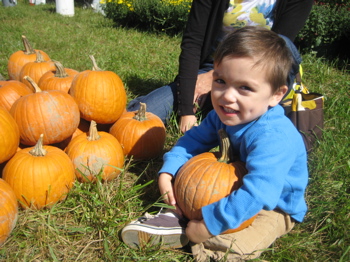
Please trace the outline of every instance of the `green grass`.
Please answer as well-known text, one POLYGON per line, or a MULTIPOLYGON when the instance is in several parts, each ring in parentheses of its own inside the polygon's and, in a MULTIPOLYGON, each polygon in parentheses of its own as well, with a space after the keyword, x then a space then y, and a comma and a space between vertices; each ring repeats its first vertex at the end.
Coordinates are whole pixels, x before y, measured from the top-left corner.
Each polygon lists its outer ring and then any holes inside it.
MULTIPOLYGON (((188 249, 168 250, 151 247, 140 250, 129 249, 121 241, 120 232, 124 225, 144 212, 158 211, 160 204, 156 175, 162 163, 161 158, 146 162, 126 161, 125 168, 119 178, 109 183, 83 184, 77 183, 66 199, 49 210, 20 210, 19 218, 14 231, 0 250, 0 261, 193 261, 188 249)), ((7 60, 13 52, 23 49, 20 35, 25 35, 34 48, 44 50, 51 58, 59 61, 66 67, 82 71, 93 67, 88 55, 94 55, 99 67, 117 73, 122 79, 127 89, 129 99, 147 93, 151 90, 173 80, 177 72, 180 38, 154 34, 115 27, 111 21, 89 9, 75 8, 75 17, 65 17, 55 13, 55 5, 30 6, 22 1, 16 7, 6 8, 0 6, 0 73, 7 78, 7 60)), ((350 82, 349 72, 345 70, 347 61, 329 61, 318 57, 314 54, 303 54, 304 79, 307 86, 313 91, 325 94, 325 123, 324 138, 320 141, 318 146, 309 156, 310 180, 306 198, 310 209, 303 223, 296 226, 291 233, 276 241, 271 250, 264 253, 260 259, 272 261, 350 261, 350 158, 349 90, 350 82)), ((167 142, 164 150, 167 151, 180 135, 173 120, 171 125, 167 128, 167 142)))

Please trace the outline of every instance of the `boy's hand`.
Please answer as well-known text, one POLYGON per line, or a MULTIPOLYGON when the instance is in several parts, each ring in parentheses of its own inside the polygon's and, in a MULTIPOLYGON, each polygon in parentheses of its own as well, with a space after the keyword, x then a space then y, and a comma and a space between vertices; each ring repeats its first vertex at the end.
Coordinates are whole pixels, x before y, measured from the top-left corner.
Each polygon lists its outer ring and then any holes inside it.
POLYGON ((207 240, 212 236, 208 230, 204 222, 204 220, 199 221, 197 220, 192 220, 187 224, 186 233, 186 234, 190 241, 191 241, 198 244, 199 243, 205 242, 207 240))
POLYGON ((161 173, 159 176, 158 180, 158 184, 161 195, 164 197, 164 201, 166 204, 174 206, 176 208, 175 212, 182 216, 182 213, 180 209, 176 204, 176 201, 174 193, 172 181, 173 177, 171 174, 167 173, 161 173))
POLYGON ((174 195, 172 181, 173 177, 171 174, 165 173, 161 173, 159 176, 158 180, 158 184, 160 192, 160 194, 164 197, 164 201, 166 204, 175 206, 176 202, 174 195))

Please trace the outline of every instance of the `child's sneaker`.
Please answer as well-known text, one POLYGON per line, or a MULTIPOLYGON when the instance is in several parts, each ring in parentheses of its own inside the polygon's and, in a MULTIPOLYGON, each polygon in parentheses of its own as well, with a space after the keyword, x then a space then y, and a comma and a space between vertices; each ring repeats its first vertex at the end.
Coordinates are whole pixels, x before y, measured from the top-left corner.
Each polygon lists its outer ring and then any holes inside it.
POLYGON ((189 241, 185 233, 185 230, 187 222, 185 219, 179 217, 175 212, 168 211, 164 213, 159 213, 156 215, 151 215, 147 213, 142 217, 137 220, 131 222, 123 228, 121 235, 124 243, 133 248, 142 247, 146 245, 155 245, 160 244, 161 247, 172 248, 180 248, 188 244, 189 241))

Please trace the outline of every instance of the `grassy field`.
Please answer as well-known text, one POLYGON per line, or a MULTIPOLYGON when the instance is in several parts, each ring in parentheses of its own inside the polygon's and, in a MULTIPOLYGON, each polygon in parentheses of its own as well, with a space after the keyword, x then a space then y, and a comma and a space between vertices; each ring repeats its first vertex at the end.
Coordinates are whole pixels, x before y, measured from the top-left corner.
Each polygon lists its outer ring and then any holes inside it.
MULTIPOLYGON (((119 234, 124 225, 144 212, 157 211, 161 205, 156 180, 156 174, 162 163, 161 158, 146 162, 126 161, 124 170, 119 178, 109 183, 83 184, 77 183, 65 201, 45 211, 20 210, 18 222, 10 237, 0 249, 0 261, 193 261, 188 249, 174 250, 167 250, 151 247, 140 250, 132 250, 123 244, 119 234)), ((153 34, 115 27, 112 22, 90 9, 76 7, 74 17, 64 17, 56 13, 54 4, 31 6, 20 0, 18 6, 7 8, 0 6, 0 73, 7 78, 7 61, 10 55, 18 50, 23 50, 21 35, 25 35, 35 49, 44 50, 52 59, 60 61, 64 66, 81 71, 93 68, 89 55, 94 55, 99 67, 117 73, 124 82, 129 99, 146 93, 174 79, 177 70, 180 38, 153 34)), ((325 124, 324 137, 319 143, 318 147, 309 156, 310 179, 306 197, 308 202, 309 210, 304 222, 296 226, 291 233, 278 240, 260 259, 272 261, 350 261, 350 149, 350 113, 349 100, 350 75, 346 68, 347 61, 327 60, 312 53, 303 54, 304 79, 307 86, 313 91, 325 94, 325 124)), ((175 123, 167 127, 167 140, 164 152, 170 149, 179 136, 175 123)))

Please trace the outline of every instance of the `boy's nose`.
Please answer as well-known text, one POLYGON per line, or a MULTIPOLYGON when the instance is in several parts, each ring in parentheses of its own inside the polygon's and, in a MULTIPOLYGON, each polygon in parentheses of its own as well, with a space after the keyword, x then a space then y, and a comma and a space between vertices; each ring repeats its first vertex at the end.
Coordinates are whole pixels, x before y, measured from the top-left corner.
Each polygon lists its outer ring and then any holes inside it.
POLYGON ((226 102, 235 103, 237 100, 237 93, 234 89, 230 88, 230 89, 225 90, 222 95, 222 97, 226 102))

